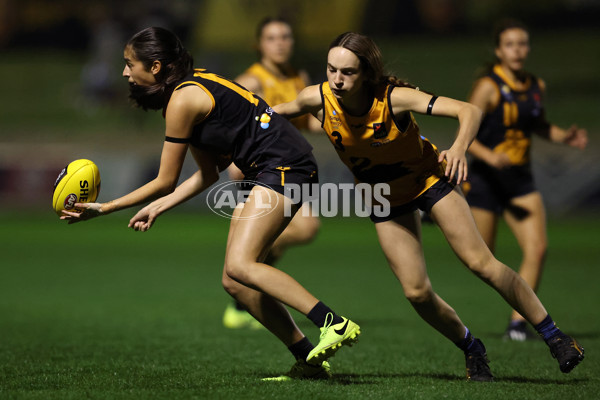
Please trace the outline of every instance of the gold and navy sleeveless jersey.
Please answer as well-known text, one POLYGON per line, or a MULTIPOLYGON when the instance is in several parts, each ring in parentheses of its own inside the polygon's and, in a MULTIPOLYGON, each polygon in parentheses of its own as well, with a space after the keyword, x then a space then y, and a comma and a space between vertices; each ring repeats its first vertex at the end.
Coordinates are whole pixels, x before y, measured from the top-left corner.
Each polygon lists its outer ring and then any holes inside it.
POLYGON ((376 93, 370 111, 362 116, 352 116, 345 111, 332 93, 328 81, 320 85, 323 107, 323 120, 322 125, 342 162, 351 170, 357 181, 373 185, 377 183, 386 183, 390 185, 390 194, 385 196, 392 207, 401 205, 412 201, 436 183, 444 174, 444 166, 437 161, 439 154, 435 146, 421 135, 412 113, 406 111, 398 120, 393 114, 390 103, 390 95, 395 86, 389 85, 383 87, 376 93))
POLYGON ((191 145, 213 152, 216 155, 228 157, 240 168, 245 175, 249 176, 266 167, 274 167, 296 161, 311 153, 312 147, 293 125, 283 117, 274 112, 264 100, 235 83, 203 69, 195 69, 194 73, 179 83, 174 90, 191 85, 195 85, 203 89, 212 100, 212 108, 207 117, 192 129, 191 145))
MULTIPOLYGON (((262 90, 262 97, 268 104, 272 106, 293 101, 297 96, 300 91, 306 87, 305 82, 296 71, 290 76, 282 79, 274 74, 258 62, 250 66, 245 72, 245 74, 253 75, 259 80, 262 90)), ((290 120, 298 129, 307 129, 308 125, 308 115, 304 115, 290 120)))
POLYGON ((530 74, 527 77, 522 90, 517 90, 514 82, 508 78, 499 65, 495 65, 490 73, 482 79, 491 79, 497 87, 500 94, 500 101, 495 109, 485 114, 476 138, 495 152, 506 153, 514 166, 525 165, 530 162, 530 150, 532 133, 539 125, 545 121, 543 107, 541 102, 542 94, 537 78, 530 74))

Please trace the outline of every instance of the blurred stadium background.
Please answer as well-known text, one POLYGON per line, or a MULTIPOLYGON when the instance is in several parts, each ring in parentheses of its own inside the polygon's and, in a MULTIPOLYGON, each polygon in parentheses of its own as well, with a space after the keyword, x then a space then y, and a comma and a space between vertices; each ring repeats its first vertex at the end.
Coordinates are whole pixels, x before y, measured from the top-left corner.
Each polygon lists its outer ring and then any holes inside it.
MULTIPOLYGON (((121 76, 123 43, 134 33, 147 26, 160 25, 176 31, 195 57, 196 63, 232 79, 257 58, 252 47, 256 23, 266 15, 282 15, 291 20, 296 29, 295 66, 308 70, 314 82, 325 80, 324 60, 329 42, 342 31, 355 30, 371 35, 381 46, 389 71, 437 94, 465 99, 479 67, 492 59, 491 25, 498 17, 511 16, 523 20, 532 30, 532 50, 527 68, 546 80, 549 94, 546 105, 550 121, 564 127, 576 123, 589 129, 590 146, 584 153, 536 140, 533 154, 536 177, 551 214, 600 211, 600 171, 597 154, 599 149, 600 63, 600 0, 487 0, 378 0, 284 0, 162 0, 148 1, 0 0, 0 72, 4 78, 0 97, 0 205, 5 209, 50 210, 51 187, 59 171, 70 161, 77 158, 90 158, 100 166, 103 184, 100 201, 116 197, 147 181, 156 173, 164 126, 159 114, 132 109, 127 99, 127 86, 121 76)), ((323 135, 310 135, 321 169, 322 182, 352 182, 323 135)), ((456 127, 455 121, 417 116, 424 134, 441 148, 451 143, 456 127)), ((205 207, 201 197, 186 207, 205 207)), ((186 178, 194 166, 188 164, 181 178, 186 178)))

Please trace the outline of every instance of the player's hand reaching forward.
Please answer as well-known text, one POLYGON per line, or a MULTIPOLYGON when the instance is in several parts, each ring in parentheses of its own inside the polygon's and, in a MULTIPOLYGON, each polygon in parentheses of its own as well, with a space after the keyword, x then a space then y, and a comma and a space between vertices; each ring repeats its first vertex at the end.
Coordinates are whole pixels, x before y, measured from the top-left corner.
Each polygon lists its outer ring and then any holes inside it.
POLYGON ((102 210, 102 203, 75 203, 74 205, 75 209, 79 209, 82 211, 72 211, 62 210, 62 216, 59 218, 62 220, 68 220, 70 224, 91 219, 104 214, 102 210))
POLYGON ((150 229, 155 221, 159 214, 156 207, 150 204, 136 213, 130 220, 128 226, 134 230, 144 232, 150 229))

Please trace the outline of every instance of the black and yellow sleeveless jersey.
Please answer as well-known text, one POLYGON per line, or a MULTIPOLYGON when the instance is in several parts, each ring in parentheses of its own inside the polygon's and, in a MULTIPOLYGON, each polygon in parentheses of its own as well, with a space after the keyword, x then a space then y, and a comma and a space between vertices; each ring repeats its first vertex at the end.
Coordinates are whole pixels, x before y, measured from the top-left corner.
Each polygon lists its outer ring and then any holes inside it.
POLYGON ((484 145, 496 152, 506 153, 514 166, 529 164, 530 160, 530 149, 532 132, 541 124, 545 122, 544 111, 542 104, 542 93, 537 78, 529 74, 526 79, 523 90, 517 90, 514 82, 508 78, 499 65, 495 65, 493 69, 484 79, 489 79, 496 85, 500 95, 500 101, 495 109, 485 114, 476 138, 484 145))
MULTIPOLYGON (((275 75, 261 64, 257 62, 250 66, 244 73, 256 77, 260 83, 262 90, 262 97, 268 104, 272 106, 293 101, 297 96, 300 91, 306 87, 304 80, 296 71, 291 75, 283 79, 275 75)), ((304 115, 290 120, 298 129, 307 129, 308 125, 308 115, 304 115)))
POLYGON ((293 125, 272 110, 265 101, 237 84, 218 75, 202 69, 195 69, 194 73, 179 83, 174 90, 191 85, 195 85, 203 89, 212 100, 212 108, 208 116, 200 123, 194 126, 190 144, 199 148, 210 151, 217 155, 228 157, 240 168, 245 175, 250 176, 263 168, 283 165, 300 159, 312 151, 312 147, 293 125))
POLYGON ((393 114, 390 103, 390 96, 394 86, 390 85, 381 88, 375 95, 371 109, 364 116, 352 116, 345 111, 332 93, 328 81, 320 85, 323 107, 323 120, 322 125, 341 160, 352 172, 357 181, 373 185, 377 183, 386 183, 390 185, 390 194, 385 196, 392 207, 401 205, 412 201, 436 183, 444 174, 444 166, 438 163, 438 152, 434 145, 421 135, 412 113, 406 111, 398 120, 393 114))

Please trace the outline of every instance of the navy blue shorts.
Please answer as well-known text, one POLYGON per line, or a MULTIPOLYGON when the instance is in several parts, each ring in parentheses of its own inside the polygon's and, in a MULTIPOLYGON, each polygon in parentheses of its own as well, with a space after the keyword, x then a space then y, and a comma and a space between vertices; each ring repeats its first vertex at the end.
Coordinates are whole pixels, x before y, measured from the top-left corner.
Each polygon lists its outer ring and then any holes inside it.
POLYGON ((509 205, 513 198, 519 197, 536 191, 534 180, 530 165, 520 166, 516 166, 501 170, 492 167, 480 161, 472 162, 469 172, 469 178, 467 183, 463 186, 469 206, 484 209, 500 215, 509 205))
MULTIPOLYGON (((292 184, 301 186, 305 184, 315 188, 318 183, 318 170, 317 163, 311 152, 299 160, 281 165, 264 168, 253 176, 246 176, 240 185, 243 190, 250 191, 254 186, 259 185, 264 186, 286 196, 291 197, 290 192, 286 189, 286 185, 292 184)), ((300 203, 304 202, 306 199, 302 196, 300 203)), ((296 195, 292 200, 297 200, 296 195)))
POLYGON ((402 215, 411 213, 419 209, 425 212, 429 213, 432 207, 440 200, 448 194, 455 188, 454 184, 442 178, 414 200, 402 205, 390 208, 390 213, 386 216, 376 216, 372 213, 370 217, 374 223, 386 222, 402 215))

